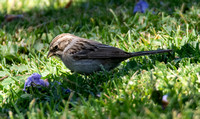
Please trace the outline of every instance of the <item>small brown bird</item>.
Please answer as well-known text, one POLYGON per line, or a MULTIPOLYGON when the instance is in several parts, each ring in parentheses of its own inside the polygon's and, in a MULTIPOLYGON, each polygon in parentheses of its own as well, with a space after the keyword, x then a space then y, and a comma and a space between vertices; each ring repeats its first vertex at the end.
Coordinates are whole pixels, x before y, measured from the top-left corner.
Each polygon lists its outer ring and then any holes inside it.
POLYGON ((59 35, 54 38, 50 45, 50 49, 47 57, 56 56, 60 57, 63 62, 67 68, 68 68, 72 71, 79 73, 86 74, 91 74, 91 73, 104 70, 104 69, 109 71, 110 70, 116 67, 123 61, 131 57, 138 56, 154 54, 161 53, 169 52, 173 51, 169 49, 165 50, 144 51, 140 52, 136 52, 132 53, 126 52, 118 48, 107 45, 94 41, 78 37, 74 35, 68 33, 64 33, 59 35))

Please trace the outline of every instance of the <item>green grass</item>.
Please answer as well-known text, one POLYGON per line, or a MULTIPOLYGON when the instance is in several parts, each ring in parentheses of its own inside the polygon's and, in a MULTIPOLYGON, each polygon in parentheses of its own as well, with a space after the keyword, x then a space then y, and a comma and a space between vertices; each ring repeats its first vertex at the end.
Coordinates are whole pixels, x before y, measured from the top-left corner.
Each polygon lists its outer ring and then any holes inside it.
POLYGON ((0 82, 0 118, 85 118, 200 118, 200 73, 200 47, 199 43, 200 39, 200 3, 194 0, 163 0, 163 6, 156 0, 149 0, 150 10, 143 14, 141 13, 133 14, 133 8, 135 4, 132 0, 74 0, 73 4, 67 9, 63 8, 68 1, 56 0, 49 0, 45 2, 44 0, 18 0, 18 6, 2 0, 0 6, 0 19, 1 23, 0 36, 0 77, 9 76, 0 82), (59 34, 64 32, 74 34, 78 36, 98 41, 113 46, 117 47, 129 52, 163 49, 173 49, 172 53, 138 57, 132 58, 121 63, 119 67, 109 72, 102 72, 87 76, 82 75, 70 72, 58 58, 53 58, 47 59, 49 45, 52 39, 59 34), (37 73, 41 74, 43 79, 49 79, 50 86, 39 91, 34 88, 30 89, 30 93, 26 93, 22 91, 25 80, 33 73, 37 73), (24 20, 16 20, 9 22, 4 21, 4 14, 24 14, 24 20), (169 104, 164 110, 160 103, 162 95, 169 94, 169 104), (66 94, 62 91, 62 87, 72 89, 71 94, 66 94), (58 85, 56 81, 62 82, 62 85, 58 85), (153 15, 152 11, 156 12, 153 15))

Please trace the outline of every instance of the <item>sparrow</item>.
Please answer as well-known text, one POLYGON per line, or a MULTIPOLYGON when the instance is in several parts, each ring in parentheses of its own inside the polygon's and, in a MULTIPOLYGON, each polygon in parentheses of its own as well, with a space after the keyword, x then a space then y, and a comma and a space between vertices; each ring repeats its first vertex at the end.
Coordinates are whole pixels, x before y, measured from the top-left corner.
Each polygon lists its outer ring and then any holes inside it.
POLYGON ((118 66, 121 62, 127 59, 132 57, 139 56, 154 54, 170 52, 173 51, 169 49, 165 50, 142 51, 140 52, 127 52, 122 50, 118 48, 103 44, 99 42, 87 39, 82 38, 68 33, 62 33, 54 38, 50 44, 49 52, 47 56, 48 58, 52 56, 56 56, 60 58, 67 68, 74 72, 80 73, 83 74, 91 74, 99 71, 106 70, 108 71, 113 69, 118 66))

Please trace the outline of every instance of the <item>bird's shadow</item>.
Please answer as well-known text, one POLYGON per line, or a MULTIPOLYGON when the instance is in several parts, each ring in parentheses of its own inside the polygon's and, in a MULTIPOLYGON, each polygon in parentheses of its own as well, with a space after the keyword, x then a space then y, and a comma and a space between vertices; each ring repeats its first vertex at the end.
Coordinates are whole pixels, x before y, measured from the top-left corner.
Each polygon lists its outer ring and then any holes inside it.
POLYGON ((103 71, 94 73, 89 75, 84 75, 75 73, 69 74, 71 73, 62 72, 60 78, 63 83, 64 87, 67 87, 73 90, 78 94, 80 94, 85 97, 88 97, 89 95, 96 96, 98 97, 101 92, 108 90, 105 88, 114 89, 115 89, 118 84, 122 81, 122 77, 129 75, 130 71, 132 73, 137 71, 138 75, 142 70, 149 70, 153 68, 156 62, 162 62, 166 63, 172 61, 174 56, 172 55, 175 53, 171 52, 173 53, 166 53, 162 54, 152 55, 148 57, 144 57, 130 58, 129 60, 125 61, 117 68, 113 70, 109 71, 103 71))

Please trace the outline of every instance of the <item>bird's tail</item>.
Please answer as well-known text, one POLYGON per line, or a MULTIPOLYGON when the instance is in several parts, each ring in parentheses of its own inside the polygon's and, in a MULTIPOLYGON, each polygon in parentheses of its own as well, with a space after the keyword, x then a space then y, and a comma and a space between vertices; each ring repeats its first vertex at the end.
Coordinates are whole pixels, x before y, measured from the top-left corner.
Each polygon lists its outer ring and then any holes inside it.
POLYGON ((166 49, 168 50, 159 50, 145 51, 137 52, 131 53, 131 57, 138 56, 148 55, 155 54, 164 53, 173 51, 170 49, 166 49))

